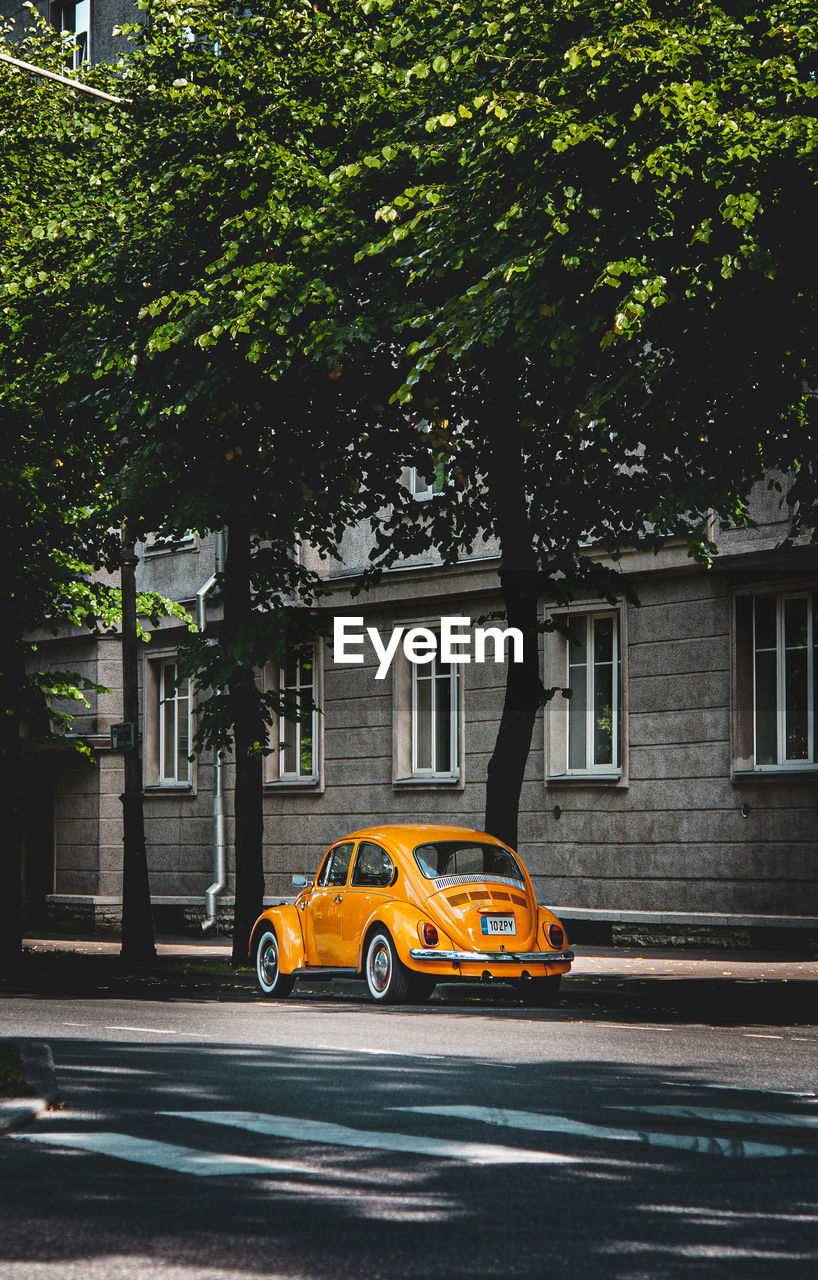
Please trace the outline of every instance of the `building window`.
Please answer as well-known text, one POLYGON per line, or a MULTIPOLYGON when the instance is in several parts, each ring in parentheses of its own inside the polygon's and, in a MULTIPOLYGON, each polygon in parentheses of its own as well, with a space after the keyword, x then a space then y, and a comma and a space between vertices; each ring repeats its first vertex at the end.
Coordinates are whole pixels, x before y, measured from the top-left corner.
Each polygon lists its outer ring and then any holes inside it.
POLYGON ((620 685, 618 619, 614 614, 590 614, 572 618, 567 622, 567 686, 572 691, 566 705, 568 773, 610 773, 621 768, 619 689, 620 685))
POLYGON ((816 618, 816 598, 810 591, 789 595, 752 597, 753 721, 754 764, 756 769, 803 767, 816 764, 816 723, 817 719, 815 672, 818 625, 816 618))
POLYGON ((437 651, 429 656, 431 660, 412 664, 412 776, 451 779, 458 776, 459 745, 458 740, 458 669, 456 665, 442 662, 437 651))
POLYGON ((191 750, 191 683, 189 678, 179 678, 176 659, 161 662, 159 673, 158 741, 159 757, 159 781, 161 785, 168 786, 190 785, 192 777, 190 754, 191 750))
POLYGON ((429 473, 418 468, 411 468, 410 481, 410 487, 413 497, 419 501, 425 501, 444 491, 448 482, 447 463, 445 457, 441 454, 435 454, 430 460, 430 469, 429 473))
POLYGON ((282 707, 278 723, 278 782, 315 782, 317 775, 317 743, 319 739, 319 713, 317 709, 317 656, 315 645, 304 644, 297 647, 278 672, 278 689, 282 707))
POLYGON ((72 58, 69 69, 77 69, 84 63, 89 61, 91 55, 90 44, 91 0, 57 0, 51 7, 51 23, 58 32, 67 32, 74 35, 72 58))

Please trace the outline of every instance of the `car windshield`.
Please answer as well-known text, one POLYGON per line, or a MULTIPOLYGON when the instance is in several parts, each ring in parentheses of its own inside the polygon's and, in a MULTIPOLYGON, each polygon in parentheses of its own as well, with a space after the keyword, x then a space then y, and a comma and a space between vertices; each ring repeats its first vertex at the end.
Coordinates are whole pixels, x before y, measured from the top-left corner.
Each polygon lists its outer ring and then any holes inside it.
POLYGON ((523 874, 518 863, 509 851, 493 843, 472 841, 436 841, 422 844, 414 849, 414 857, 424 876, 431 879, 446 876, 465 876, 469 878, 478 878, 485 876, 509 878, 521 884, 525 883, 523 874))

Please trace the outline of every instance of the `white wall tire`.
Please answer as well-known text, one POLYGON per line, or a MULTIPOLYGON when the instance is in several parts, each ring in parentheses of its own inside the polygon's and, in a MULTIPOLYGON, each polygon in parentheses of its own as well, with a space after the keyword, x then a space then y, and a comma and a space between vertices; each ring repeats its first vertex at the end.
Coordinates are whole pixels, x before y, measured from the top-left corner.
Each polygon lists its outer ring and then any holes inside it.
POLYGON ((261 932, 258 936, 255 952, 257 981, 262 993, 268 997, 283 998, 290 995, 295 981, 291 975, 281 973, 279 947, 273 927, 269 927, 261 932))
POLYGON ((390 935, 384 928, 374 932, 368 943, 364 965, 364 974, 371 997, 378 1003, 385 1004, 405 1003, 409 996, 411 980, 411 975, 399 958, 390 935))

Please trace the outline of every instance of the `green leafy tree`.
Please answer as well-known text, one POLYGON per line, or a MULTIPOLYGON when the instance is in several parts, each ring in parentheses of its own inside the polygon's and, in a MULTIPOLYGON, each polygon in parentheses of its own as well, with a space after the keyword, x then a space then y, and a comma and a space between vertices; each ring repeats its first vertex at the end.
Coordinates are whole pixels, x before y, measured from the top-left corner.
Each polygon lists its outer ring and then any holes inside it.
MULTIPOLYGON (((8 816, 4 877, 11 894, 3 940, 4 959, 18 955, 21 936, 20 857, 24 779, 34 753, 44 741, 62 740, 73 726, 72 705, 103 689, 74 672, 43 667, 34 636, 64 635, 72 626, 96 632, 120 629, 122 612, 121 592, 111 574, 120 565, 121 541, 116 529, 123 519, 119 450, 93 408, 93 371, 76 351, 94 343, 94 324, 78 325, 73 286, 104 223, 117 217, 101 194, 108 174, 106 152, 98 140, 108 134, 110 104, 4 64, 0 65, 3 145, 0 151, 0 181, 5 195, 0 213, 0 345, 3 393, 0 402, 0 603, 4 616, 0 692, 3 807, 8 816)), ((32 13, 32 27, 9 54, 61 75, 66 49, 48 24, 32 13)), ((165 612, 184 612, 153 592, 138 594, 134 606, 156 622, 165 612)), ((148 637, 134 620, 134 640, 148 637)), ((150 928, 147 885, 143 913, 150 928)), ((75 749, 89 753, 80 740, 75 749)))
MULTIPOLYGON (((805 0, 763 5, 574 0, 393 6, 386 1, 365 5, 379 20, 373 74, 394 110, 368 156, 355 158, 335 175, 340 200, 371 199, 381 228, 365 252, 403 290, 394 312, 398 333, 411 300, 414 341, 404 346, 411 364, 395 399, 436 424, 429 443, 448 455, 452 482, 431 505, 425 531, 452 557, 480 536, 499 538, 505 615, 526 637, 525 661, 509 667, 504 711, 488 772, 486 827, 515 844, 518 802, 537 706, 555 691, 543 689, 536 656, 540 598, 566 603, 582 588, 611 599, 628 588, 612 570, 625 547, 659 547, 668 536, 684 534, 698 559, 713 555, 708 521, 747 522, 746 498, 752 484, 773 470, 790 473, 789 503, 796 525, 815 528, 815 354, 816 258, 810 243, 816 208, 816 33, 814 6, 805 0)), ((385 561, 417 535, 396 521, 381 526, 378 555, 385 561)))
MULTIPOLYGON (((98 549, 99 527, 93 512, 97 465, 82 431, 61 419, 53 404, 53 392, 61 376, 70 376, 58 357, 60 319, 58 308, 38 309, 31 300, 46 278, 47 265, 39 251, 45 218, 58 216, 61 193, 70 193, 78 180, 77 164, 65 153, 60 140, 59 106, 49 94, 7 66, 0 67, 0 115, 3 120, 0 171, 3 199, 0 211, 0 348, 4 389, 0 402, 0 606, 4 620, 0 669, 0 798, 7 826, 3 843, 3 876, 7 887, 6 922, 0 946, 4 962, 19 954, 22 924, 20 896, 23 776, 34 744, 70 725, 69 705, 83 696, 83 683, 73 672, 39 671, 30 634, 65 623, 84 624, 102 615, 110 622, 117 605, 109 590, 88 580, 98 549), (40 342, 55 352, 51 367, 35 369, 31 349, 40 342)), ((17 54, 52 57, 37 34, 17 54)))
POLYGON ((280 658, 303 624, 294 605, 309 603, 315 582, 295 550, 304 541, 325 555, 333 550, 351 521, 408 497, 398 486, 401 448, 418 449, 404 412, 384 408, 394 384, 394 365, 385 362, 352 388, 343 371, 353 352, 369 346, 375 322, 349 283, 362 275, 353 258, 371 226, 369 214, 332 206, 331 172, 361 144, 358 105, 371 83, 354 58, 360 10, 351 4, 329 18, 308 5, 287 3, 237 14, 229 4, 169 4, 152 7, 149 28, 127 27, 135 46, 117 69, 129 105, 98 136, 115 194, 70 290, 76 318, 63 343, 93 380, 93 412, 125 464, 116 479, 131 527, 166 534, 227 528, 227 560, 220 588, 224 611, 215 648, 207 636, 189 641, 184 671, 196 673, 200 692, 199 745, 233 746, 236 770, 236 892, 234 960, 241 961, 262 901, 262 761, 279 696, 259 688, 255 671, 272 657, 280 658), (383 403, 382 421, 361 428, 360 398, 383 403))

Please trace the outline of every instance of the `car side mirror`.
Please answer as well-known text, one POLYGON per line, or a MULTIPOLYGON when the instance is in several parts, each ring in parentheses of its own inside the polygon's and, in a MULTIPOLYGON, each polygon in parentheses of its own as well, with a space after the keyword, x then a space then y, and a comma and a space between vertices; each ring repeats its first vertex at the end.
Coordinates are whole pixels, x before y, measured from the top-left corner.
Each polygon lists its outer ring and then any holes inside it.
POLYGON ((298 874, 292 875, 292 885, 297 888, 303 888, 314 883, 315 879, 315 875, 313 874, 304 875, 298 874))

